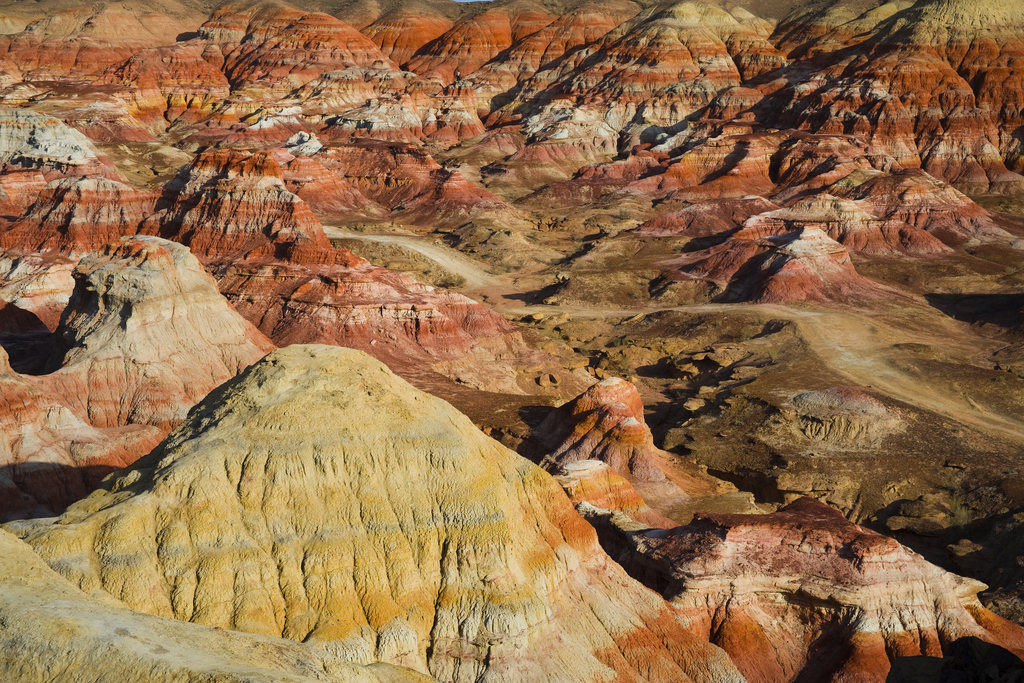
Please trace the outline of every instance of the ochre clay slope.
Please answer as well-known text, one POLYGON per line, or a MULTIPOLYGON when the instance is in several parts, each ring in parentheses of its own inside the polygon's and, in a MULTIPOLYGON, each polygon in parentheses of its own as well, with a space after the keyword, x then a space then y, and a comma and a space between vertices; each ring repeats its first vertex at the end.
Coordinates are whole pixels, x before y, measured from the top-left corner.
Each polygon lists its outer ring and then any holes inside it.
POLYGON ((604 680, 608 675, 635 681, 742 681, 723 651, 690 637, 689 628, 659 596, 635 583, 599 549, 595 535, 547 474, 488 438, 448 404, 413 389, 363 353, 334 347, 295 346, 277 351, 210 395, 159 448, 120 476, 107 480, 105 491, 73 506, 56 526, 43 522, 12 527, 74 585, 115 596, 135 610, 203 624, 298 640, 337 660, 399 663, 446 680, 604 680))
POLYGON ((117 601, 92 599, 52 570, 23 541, 0 529, 0 569, 6 579, 0 589, 0 664, 9 683, 33 683, 43 680, 55 683, 87 683, 99 673, 127 683, 176 683, 181 681, 214 680, 225 683, 427 683, 434 680, 405 668, 382 665, 366 666, 333 662, 304 645, 270 637, 222 630, 141 614, 127 609, 117 601))

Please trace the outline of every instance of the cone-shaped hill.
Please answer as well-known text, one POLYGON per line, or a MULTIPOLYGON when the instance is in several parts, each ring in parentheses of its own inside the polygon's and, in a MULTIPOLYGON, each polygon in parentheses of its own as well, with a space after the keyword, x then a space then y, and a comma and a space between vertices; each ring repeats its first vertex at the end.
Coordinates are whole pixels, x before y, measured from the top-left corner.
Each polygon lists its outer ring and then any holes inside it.
POLYGON ((334 660, 395 663, 426 672, 443 681, 742 681, 726 654, 692 633, 673 607, 632 579, 599 548, 596 536, 548 474, 479 432, 468 419, 441 400, 418 391, 362 352, 328 346, 294 346, 277 350, 210 394, 159 447, 57 519, 10 525, 59 573, 86 591, 105 591, 136 610, 206 625, 302 640, 334 660))

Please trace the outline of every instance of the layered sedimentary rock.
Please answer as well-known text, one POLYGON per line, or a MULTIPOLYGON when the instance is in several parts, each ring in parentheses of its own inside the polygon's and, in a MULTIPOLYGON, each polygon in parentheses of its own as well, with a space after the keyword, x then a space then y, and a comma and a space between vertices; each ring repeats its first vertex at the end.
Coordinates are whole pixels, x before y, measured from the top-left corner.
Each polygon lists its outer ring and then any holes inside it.
POLYGON ((880 220, 866 211, 854 201, 841 199, 827 193, 821 193, 799 201, 791 206, 759 214, 745 221, 743 225, 744 231, 755 232, 764 236, 780 235, 793 230, 809 227, 820 229, 831 238, 850 250, 874 254, 909 253, 922 255, 942 253, 952 251, 938 239, 927 232, 902 221, 888 221, 880 220))
POLYGON ((514 42, 541 29, 554 18, 541 12, 501 8, 493 9, 459 20, 446 32, 420 49, 416 55, 405 64, 406 68, 428 78, 433 78, 448 84, 472 73, 503 51, 512 46, 514 42))
POLYGON ((453 27, 452 21, 442 15, 417 8, 413 10, 407 9, 395 11, 379 18, 361 31, 365 35, 387 55, 395 64, 404 65, 415 55, 420 48, 449 30, 453 27))
POLYGON ((0 275, 3 283, 0 287, 0 300, 8 304, 0 317, 0 329, 4 332, 29 332, 55 329, 74 287, 72 273, 77 261, 57 254, 27 254, 4 252, 0 254, 0 275), (11 315, 23 318, 11 328, 11 315))
POLYGON ((10 368, 6 351, 0 348, 0 445, 0 520, 52 515, 61 512, 68 504, 85 496, 109 473, 134 462, 141 454, 150 451, 166 433, 153 427, 135 426, 117 429, 97 429, 77 415, 42 383, 33 378, 20 376, 10 368))
POLYGON ((207 258, 222 257, 237 252, 244 254, 257 250, 268 255, 268 242, 308 241, 321 248, 328 245, 319 222, 305 203, 286 189, 279 164, 268 154, 219 150, 199 154, 163 191, 170 200, 169 206, 147 220, 143 228, 144 232, 160 235, 187 244, 195 254, 207 258))
POLYGON ((583 503, 602 509, 621 513, 643 525, 656 528, 672 528, 678 524, 651 509, 630 483, 607 464, 599 460, 578 460, 561 466, 562 474, 555 477, 572 502, 578 506, 583 503))
POLYGON ((855 298, 883 296, 888 290, 857 273, 846 248, 831 238, 818 227, 804 227, 794 231, 771 236, 763 236, 754 228, 744 228, 716 246, 688 254, 663 264, 672 267, 671 277, 707 281, 717 286, 719 300, 769 302, 797 301, 842 302, 855 298))
MULTIPOLYGON (((518 332, 499 315, 463 295, 419 283, 410 278, 373 265, 346 250, 332 248, 318 220, 302 200, 286 189, 283 170, 270 154, 222 150, 200 154, 164 191, 171 205, 145 222, 143 229, 187 244, 216 275, 220 290, 245 318, 279 345, 302 343, 330 343, 363 349, 403 372, 432 369, 476 387, 522 394, 515 365, 537 365, 537 354, 526 346, 518 332)), ((388 184, 380 183, 377 196, 394 204, 396 197, 406 197, 403 216, 459 214, 464 206, 461 196, 450 197, 448 190, 468 182, 446 182, 454 176, 421 152, 409 155, 413 182, 397 183, 394 195, 388 184), (424 156, 433 170, 424 172, 424 156)), ((334 149, 311 158, 331 169, 340 159, 387 165, 391 158, 373 153, 375 146, 334 149)), ((357 174, 359 166, 349 165, 348 172, 357 174)))
POLYGON ((332 146, 310 157, 352 185, 367 197, 389 210, 391 218, 412 224, 455 227, 481 215, 499 217, 511 222, 524 218, 520 213, 493 193, 469 181, 457 170, 444 167, 422 148, 414 145, 367 140, 332 146))
POLYGON ((237 5, 227 5, 214 12, 209 21, 200 28, 199 35, 216 44, 223 57, 223 70, 234 88, 253 87, 284 95, 326 72, 353 67, 369 67, 378 62, 385 67, 394 68, 393 64, 369 39, 347 24, 327 14, 303 12, 292 8, 267 4, 245 9, 237 5))
POLYGON ((341 661, 398 663, 447 681, 490 680, 599 680, 615 675, 641 680, 741 681, 725 653, 689 636, 689 627, 656 595, 637 585, 601 552, 596 537, 548 475, 474 429, 469 420, 438 399, 416 391, 362 353, 338 348, 296 346, 276 351, 206 399, 160 447, 122 475, 107 481, 105 490, 71 507, 56 525, 44 522, 11 527, 72 584, 117 597, 133 609, 201 624, 302 641, 330 664, 341 661), (301 416, 316 415, 315 425, 301 416))
POLYGON ((150 683, 172 683, 200 678, 258 683, 428 683, 433 679, 401 667, 330 664, 306 646, 270 637, 221 630, 139 614, 109 600, 93 600, 53 571, 23 541, 0 529, 0 571, 6 579, 0 589, 0 662, 8 683, 30 683, 43 680, 59 683, 84 683, 99 672, 122 681, 146 681, 150 683))
POLYGON ((546 91, 545 97, 569 98, 574 104, 592 107, 616 130, 645 131, 648 136, 681 123, 685 117, 709 103, 723 89, 739 86, 743 78, 785 62, 767 39, 723 10, 701 3, 684 2, 645 10, 586 50, 579 51, 524 88, 526 92, 546 91), (741 73, 732 55, 742 49, 745 56, 740 62, 746 75, 741 73), (756 55, 748 68, 746 55, 756 55))
POLYGON ((830 192, 856 201, 866 210, 879 217, 908 224, 926 231, 948 244, 958 246, 981 241, 1010 241, 1014 238, 994 224, 989 213, 955 188, 919 169, 907 169, 887 174, 868 171, 856 171, 829 187, 830 192))
POLYGON ((167 431, 183 420, 189 409, 214 388, 266 354, 274 345, 231 309, 208 274, 186 247, 154 237, 132 237, 115 242, 83 259, 74 272, 77 285, 56 333, 56 349, 50 363, 51 374, 39 379, 95 427, 117 427, 132 424, 152 425, 167 431))
POLYGON ((307 156, 296 156, 282 164, 282 177, 288 189, 318 213, 351 221, 353 215, 380 219, 388 214, 386 209, 364 195, 359 188, 343 176, 329 170, 315 159, 307 156))
POLYGON ((751 196, 738 199, 730 199, 696 203, 679 210, 662 214, 638 227, 637 232, 642 235, 667 236, 706 237, 725 233, 739 228, 749 217, 777 209, 776 205, 761 197, 751 196))
POLYGON ((157 198, 154 193, 142 192, 122 183, 104 178, 71 177, 53 181, 45 186, 34 203, 20 219, 0 233, 0 246, 6 249, 24 252, 55 251, 71 256, 78 256, 97 249, 121 237, 135 234, 144 218, 152 212, 157 198))
POLYGON ((906 167, 919 167, 970 192, 1019 190, 1023 178, 1007 168, 1006 162, 1019 171, 1019 143, 1010 132, 1020 126, 1021 77, 1014 68, 1024 50, 1018 30, 1024 23, 1024 10, 1010 3, 994 2, 975 3, 945 0, 917 3, 880 20, 854 39, 822 40, 814 56, 818 68, 793 82, 767 85, 772 94, 767 111, 777 125, 831 133, 844 132, 859 135, 906 167), (860 86, 868 81, 877 85, 868 90, 860 86))
POLYGON ((28 25, 24 31, 0 37, 0 59, 11 66, 21 81, 51 81, 69 78, 76 79, 95 77, 106 68, 122 62, 138 50, 173 43, 179 35, 195 30, 195 26, 159 13, 112 3, 70 7, 52 13, 28 25))
POLYGON ((1024 655, 1024 629, 984 609, 975 595, 984 585, 949 573, 929 563, 892 539, 850 523, 837 510, 804 497, 771 515, 698 514, 691 524, 676 529, 627 532, 634 548, 623 557, 675 604, 693 619, 694 628, 728 651, 748 681, 786 681, 804 677, 829 680, 884 681, 893 657, 940 656, 953 641, 969 635, 1024 655))
POLYGON ((107 160, 100 156, 96 149, 85 135, 65 125, 57 119, 26 109, 0 109, 0 166, 6 169, 14 168, 35 169, 43 173, 47 180, 69 175, 98 175, 117 179, 116 174, 107 160))
POLYGON ((128 91, 118 96, 129 104, 129 113, 135 118, 145 123, 152 133, 161 133, 174 123, 190 124, 212 114, 215 109, 230 93, 230 87, 226 77, 220 70, 204 58, 204 46, 192 43, 140 50, 123 63, 108 70, 101 80, 106 83, 121 85, 128 91))
POLYGON ((849 450, 868 450, 879 447, 884 438, 905 427, 898 412, 888 407, 860 387, 838 386, 823 390, 800 392, 793 397, 792 404, 795 410, 800 431, 805 436, 823 445, 849 450))
POLYGON ((636 8, 629 3, 602 3, 601 5, 585 4, 566 13, 535 33, 515 43, 501 58, 489 62, 468 77, 477 93, 487 102, 495 95, 507 92, 519 83, 533 76, 537 71, 554 66, 563 56, 597 41, 636 12, 636 8))
POLYGON ((635 386, 621 378, 609 378, 597 383, 577 398, 552 412, 536 430, 536 436, 546 444, 549 450, 549 458, 554 464, 564 465, 583 460, 597 460, 605 462, 616 472, 642 480, 654 481, 663 480, 664 476, 658 466, 658 458, 652 435, 644 420, 642 400, 635 386))

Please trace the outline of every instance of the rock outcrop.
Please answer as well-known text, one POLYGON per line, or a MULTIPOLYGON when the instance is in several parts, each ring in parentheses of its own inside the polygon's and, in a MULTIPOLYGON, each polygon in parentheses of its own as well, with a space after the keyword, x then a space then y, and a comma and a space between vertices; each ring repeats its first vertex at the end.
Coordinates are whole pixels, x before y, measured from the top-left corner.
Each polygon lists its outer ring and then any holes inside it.
POLYGON ((45 186, 34 203, 21 218, 0 234, 0 247, 19 252, 56 251, 74 258, 100 248, 110 242, 136 233, 141 223, 152 211, 157 199, 154 194, 140 191, 122 183, 104 178, 70 177, 53 181, 45 186))
POLYGON ((11 66, 19 80, 40 82, 68 80, 81 81, 96 77, 105 69, 122 62, 138 50, 174 43, 179 35, 195 30, 195 25, 154 11, 118 3, 98 3, 87 5, 75 5, 49 12, 42 18, 29 24, 24 31, 0 37, 0 59, 11 66))
POLYGON ((693 620, 694 628, 728 651, 748 681, 789 681, 804 677, 826 680, 884 681, 893 657, 941 656, 957 638, 974 637, 1024 655, 1024 629, 984 609, 975 596, 985 585, 948 573, 891 539, 848 522, 842 514, 815 500, 803 498, 769 515, 698 514, 691 524, 671 530, 627 531, 634 548, 622 558, 676 605, 693 620))
POLYGON ((148 234, 155 234, 186 244, 196 255, 208 260, 231 255, 235 258, 254 252, 266 255, 273 255, 272 243, 306 241, 317 247, 327 247, 328 243, 319 222, 308 206, 286 188, 280 166, 269 154, 219 150, 200 154, 163 190, 169 206, 145 221, 141 231, 148 234))
POLYGON ((428 78, 433 78, 447 85, 472 73, 503 51, 511 47, 514 42, 541 29, 555 17, 534 11, 518 12, 503 8, 489 10, 457 21, 451 29, 421 48, 415 56, 405 64, 406 68, 428 78))
POLYGON ((562 474, 555 476, 556 481, 560 484, 574 505, 587 504, 602 509, 621 513, 643 525, 656 528, 674 528, 676 523, 651 509, 630 483, 607 464, 598 460, 578 460, 561 466, 562 474))
POLYGON ((718 292, 715 296, 725 301, 781 302, 792 301, 843 302, 852 298, 863 299, 890 295, 892 291, 859 275, 854 268, 847 249, 816 227, 806 227, 772 236, 763 236, 754 228, 745 228, 718 245, 683 256, 663 264, 672 267, 671 277, 704 281, 714 284, 718 292))
POLYGON ((401 65, 408 63, 421 47, 437 38, 452 28, 453 24, 447 17, 417 8, 416 10, 406 9, 388 13, 360 31, 367 37, 386 55, 396 64, 401 65))
POLYGON ((83 259, 74 272, 76 287, 56 333, 56 350, 50 361, 52 373, 41 379, 95 427, 112 427, 141 424, 156 426, 166 432, 182 421, 190 408, 214 388, 269 352, 274 345, 227 304, 215 283, 185 246, 157 238, 140 236, 122 239, 83 259))
MULTIPOLYGON (((77 260, 54 254, 21 254, 6 252, 0 255, 0 273, 3 283, 0 287, 0 300, 30 315, 39 322, 31 328, 42 327, 50 331, 55 329, 71 295, 74 285, 72 274, 77 260)), ((13 330, 5 326, 4 332, 17 331, 31 331, 31 329, 13 330)), ((5 311, 10 315, 16 311, 5 311)))
POLYGON ((643 681, 741 681, 724 652, 689 636, 689 628, 660 597, 636 584, 598 548, 596 536, 546 473, 477 431, 469 420, 440 400, 418 392, 361 352, 323 346, 295 346, 278 350, 211 394, 169 438, 149 456, 105 484, 107 489, 71 507, 58 521, 11 525, 59 573, 88 592, 117 597, 132 609, 200 624, 298 640, 330 662, 390 662, 427 672, 439 680, 602 680, 613 675, 643 681))
POLYGON ((666 478, 658 466, 658 457, 651 433, 644 420, 642 399, 635 386, 621 378, 609 378, 597 383, 577 398, 552 412, 535 431, 535 436, 544 443, 549 452, 547 457, 554 465, 564 465, 583 460, 598 460, 604 462, 621 475, 648 481, 658 481, 666 478))
POLYGON ((892 254, 907 253, 925 255, 946 253, 952 250, 929 233, 902 221, 892 220, 880 220, 853 201, 841 199, 827 193, 821 193, 801 200, 790 206, 755 215, 743 223, 744 230, 758 233, 765 236, 784 234, 791 231, 811 227, 820 230, 849 250, 872 254, 892 254))
POLYGON ((200 36, 217 45, 224 59, 222 69, 234 89, 247 88, 254 94, 283 96, 326 72, 355 67, 370 67, 379 62, 384 67, 394 69, 394 65, 368 38, 346 23, 327 14, 303 11, 287 7, 268 4, 247 8, 237 5, 227 5, 217 10, 199 30, 200 36))
POLYGON ((573 104, 595 109, 613 128, 654 136, 679 124, 689 115, 707 105, 724 89, 741 86, 742 79, 783 64, 785 60, 763 35, 721 9, 696 1, 648 8, 585 50, 578 51, 526 86, 521 97, 529 97, 539 90, 547 95, 570 99, 573 104))
MULTIPOLYGON (((772 94, 765 102, 765 112, 777 126, 831 133, 857 133, 905 167, 918 167, 969 192, 1019 192, 1024 178, 1006 166, 1019 170, 1019 144, 1011 132, 1021 124, 1021 76, 1012 68, 1024 50, 1019 31, 1024 24, 1024 11, 1012 3, 993 1, 974 3, 958 0, 941 0, 911 4, 887 16, 883 13, 852 31, 838 25, 835 36, 828 35, 799 48, 813 54, 817 68, 797 79, 764 86, 772 94), (864 90, 863 83, 871 83, 875 86, 864 90)), ((791 25, 786 33, 801 32, 791 25)))
POLYGON ((638 227, 636 232, 641 235, 662 236, 708 237, 714 235, 722 235, 739 228, 749 217, 778 209, 776 205, 764 198, 755 196, 750 196, 737 199, 728 199, 695 203, 678 210, 662 214, 638 227))
MULTIPOLYGON (((146 221, 142 229, 187 244, 216 275, 219 289, 242 315, 277 344, 326 343, 360 348, 383 360, 400 373, 422 372, 426 367, 476 387, 521 394, 515 364, 537 365, 536 355, 507 321, 472 299, 375 266, 344 249, 333 249, 314 213, 301 199, 287 190, 282 169, 270 154, 220 150, 199 155, 164 191, 170 206, 146 221)), ((430 193, 426 197, 413 195, 407 201, 409 215, 421 207, 430 212, 445 211, 445 184, 432 185, 429 174, 417 190, 430 193), (438 204, 425 208, 431 196, 438 198, 438 204)), ((328 163, 339 156, 315 156, 328 163)), ((386 185, 377 197, 388 198, 386 185)), ((355 149, 367 155, 373 147, 355 149)))
POLYGON ((102 157, 86 136, 56 119, 27 109, 6 109, 0 109, 0 167, 7 169, 11 167, 38 170, 49 180, 65 176, 99 175, 117 179, 110 162, 102 157))
POLYGON ((150 132, 157 134, 162 133, 175 124, 188 125, 210 116, 230 93, 230 86, 223 72, 204 58, 205 51, 202 45, 193 43, 145 49, 137 52, 122 64, 111 68, 101 78, 102 82, 120 86, 128 91, 118 95, 128 106, 128 113, 134 118, 144 123, 150 132))
POLYGON ((0 521, 59 514, 68 504, 85 496, 108 474, 135 461, 139 455, 152 449, 167 432, 151 427, 135 426, 116 429, 97 429, 77 415, 35 378, 20 376, 9 367, 7 353, 0 347, 0 463, 0 521))

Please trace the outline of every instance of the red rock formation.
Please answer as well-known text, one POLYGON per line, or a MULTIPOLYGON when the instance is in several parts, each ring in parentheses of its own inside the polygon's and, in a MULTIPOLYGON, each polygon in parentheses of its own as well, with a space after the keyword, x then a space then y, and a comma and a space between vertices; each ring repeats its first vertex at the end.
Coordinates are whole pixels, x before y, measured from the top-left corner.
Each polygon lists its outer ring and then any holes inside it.
MULTIPOLYGON (((145 222, 142 230, 186 243, 217 277, 220 290, 241 314, 278 344, 327 343, 363 349, 389 363, 398 372, 422 372, 426 366, 470 385, 520 394, 516 365, 536 365, 538 358, 506 320, 473 300, 372 265, 344 249, 332 248, 318 220, 304 202, 285 188, 280 166, 271 154, 220 150, 201 154, 164 190, 169 206, 145 222), (493 360, 502 358, 503 366, 495 366, 493 360)), ((394 202, 400 196, 408 205, 403 214, 413 219, 418 215, 444 220, 462 212, 461 194, 451 198, 447 193, 467 181, 443 177, 452 176, 421 151, 401 148, 392 156, 375 154, 379 146, 330 147, 312 157, 323 164, 362 161, 376 166, 409 164, 419 174, 425 165, 434 170, 422 174, 419 187, 413 181, 384 183, 374 172, 382 195, 394 202), (390 195, 390 184, 409 194, 390 195)), ((359 168, 356 162, 346 166, 351 173, 359 168)))
POLYGON ((376 141, 368 140, 333 146, 312 157, 325 167, 343 176, 366 196, 391 210, 392 217, 407 223, 456 226, 479 214, 490 212, 518 217, 518 212, 492 193, 468 181, 457 171, 442 167, 422 148, 401 144, 386 144, 376 141))
POLYGON ((503 182, 520 187, 535 188, 541 185, 570 178, 585 165, 610 161, 618 150, 618 132, 593 110, 567 106, 563 103, 556 103, 546 107, 523 127, 527 136, 526 145, 500 163, 489 169, 489 176, 502 176, 503 182))
POLYGON ((343 177, 327 169, 312 157, 297 156, 285 162, 282 168, 282 176, 287 188, 319 214, 344 218, 350 220, 354 217, 382 218, 388 214, 385 209, 367 197, 355 186, 343 177))
POLYGON ((153 133, 161 133, 176 122, 191 124, 210 114, 230 92, 228 81, 222 72, 203 58, 204 48, 199 42, 142 50, 136 53, 123 63, 108 70, 101 80, 106 83, 117 84, 128 90, 121 97, 127 101, 130 114, 146 124, 153 133))
POLYGON ((828 187, 855 172, 875 169, 888 170, 898 168, 896 161, 853 136, 841 135, 809 135, 793 131, 780 145, 776 155, 777 165, 775 176, 777 185, 772 198, 780 203, 814 193, 828 187))
POLYGON ((595 42, 624 21, 636 13, 636 7, 630 3, 620 3, 584 4, 557 18, 545 27, 515 43, 500 60, 491 61, 467 78, 487 103, 495 95, 508 91, 516 85, 530 78, 539 70, 550 67, 567 54, 595 42))
POLYGON ((234 88, 253 87, 284 95, 326 72, 353 67, 369 67, 377 63, 386 68, 394 68, 394 64, 368 39, 351 26, 327 14, 303 12, 295 9, 266 5, 250 11, 244 29, 240 29, 246 12, 237 6, 227 6, 218 10, 200 30, 200 35, 221 44, 220 50, 225 53, 223 70, 234 88))
POLYGON ((266 354, 273 346, 269 340, 232 310, 194 256, 184 246, 153 237, 129 237, 113 243, 83 259, 74 272, 76 287, 56 333, 56 351, 49 364, 53 372, 42 379, 55 395, 65 396, 66 404, 96 427, 118 427, 133 424, 151 425, 167 431, 179 424, 191 407, 214 388, 266 354))
POLYGON ((0 215, 14 217, 18 216, 31 204, 46 185, 46 179, 39 170, 7 167, 0 174, 0 215))
MULTIPOLYGON (((518 204, 532 208, 542 209, 555 204, 566 207, 589 203, 605 195, 616 191, 650 174, 662 174, 664 170, 657 159, 649 153, 632 154, 625 159, 610 162, 587 165, 580 168, 570 180, 552 183, 542 187, 527 197, 519 200, 518 204)), ((516 170, 519 176, 523 173, 521 168, 516 170)))
POLYGON ((110 472, 128 465, 155 446, 166 433, 156 428, 139 426, 117 429, 96 429, 81 419, 31 378, 18 375, 9 367, 7 352, 0 348, 0 521, 58 514, 69 504, 87 495, 110 472))
POLYGON ((85 178, 76 177, 56 180, 46 185, 36 201, 20 219, 0 233, 0 247, 18 252, 55 251, 74 257, 96 249, 123 236, 135 234, 142 220, 152 212, 156 199, 155 194, 139 191, 121 183, 103 178, 85 178))
POLYGON ((679 210, 662 214, 640 225, 635 231, 639 234, 653 236, 672 236, 705 237, 726 233, 739 227, 751 216, 774 210, 778 208, 775 204, 761 197, 752 196, 738 199, 728 199, 696 203, 679 210))
MULTIPOLYGON (((324 121, 328 126, 340 115, 351 120, 356 117, 348 111, 370 105, 367 111, 376 114, 380 128, 382 109, 373 107, 375 99, 382 98, 385 104, 399 100, 408 104, 422 121, 423 102, 409 93, 417 87, 424 87, 433 93, 441 87, 435 82, 413 82, 407 74, 379 61, 368 66, 354 66, 322 73, 294 91, 290 97, 300 102, 303 115, 315 121, 324 121)), ((299 114, 300 108, 288 107, 290 112, 299 114)), ((392 124, 390 128, 398 128, 392 124)))
POLYGON ((548 450, 547 460, 559 466, 583 460, 600 460, 622 475, 646 481, 663 481, 665 476, 658 466, 657 450, 643 416, 643 402, 635 386, 620 378, 608 378, 594 385, 580 396, 551 413, 535 431, 535 436, 545 444, 548 450))
POLYGON ((907 167, 919 167, 970 192, 1012 192, 1024 187, 1024 178, 1008 170, 1003 158, 1009 154, 1012 166, 1020 171, 1019 144, 1011 132, 1021 126, 1022 77, 1010 68, 1024 53, 1019 27, 1024 26, 1024 11, 1015 5, 996 2, 971 3, 960 0, 940 0, 917 4, 880 21, 853 46, 840 39, 820 46, 812 73, 794 82, 769 84, 765 89, 773 94, 766 109, 776 125, 828 133, 844 132, 857 135, 907 167), (869 81, 873 88, 860 87, 869 81))
POLYGON ((575 506, 585 503, 604 510, 619 512, 647 527, 673 529, 677 524, 651 509, 630 483, 608 465, 598 460, 579 460, 562 466, 563 474, 555 477, 575 506))
POLYGON ((590 106, 615 129, 650 133, 679 125, 686 117, 710 103, 719 91, 741 85, 742 77, 729 47, 753 56, 749 61, 740 60, 742 66, 752 74, 784 63, 784 59, 752 25, 742 23, 723 10, 701 3, 685 2, 649 9, 609 34, 591 48, 564 59, 556 68, 530 83, 519 97, 527 100, 543 90, 545 97, 568 98, 573 104, 590 106))
POLYGON ((668 183, 675 181, 680 189, 676 196, 695 201, 706 198, 736 198, 755 194, 770 195, 775 187, 771 174, 772 158, 778 151, 781 137, 777 134, 750 134, 744 131, 740 134, 716 136, 693 147, 678 162, 669 164, 663 177, 657 179, 661 190, 671 187, 668 183))
POLYGON ((468 76, 518 40, 538 30, 555 18, 537 11, 516 12, 504 8, 489 10, 457 21, 452 28, 436 39, 423 46, 415 56, 405 64, 406 68, 428 78, 434 78, 445 84, 455 82, 457 73, 460 77, 468 76))
POLYGON ((670 530, 655 530, 633 536, 635 548, 627 560, 660 576, 663 593, 692 618, 695 627, 728 652, 748 681, 770 683, 807 677, 820 680, 884 681, 892 658, 903 656, 940 656, 958 637, 973 636, 1024 656, 1024 630, 984 609, 975 595, 984 585, 946 572, 891 539, 848 522, 840 513, 813 499, 803 498, 770 515, 698 514, 690 525, 670 530))
POLYGON ((267 153, 254 154, 229 150, 200 153, 164 190, 170 205, 144 222, 142 232, 156 234, 188 245, 196 255, 206 259, 223 258, 235 253, 247 254, 259 249, 261 254, 274 254, 270 242, 284 242, 305 239, 320 247, 330 246, 320 224, 308 206, 285 188, 281 168, 275 159, 267 153))
POLYGON ((927 231, 949 245, 958 246, 971 241, 1012 241, 1013 237, 995 225, 987 211, 953 187, 919 169, 907 169, 885 174, 874 172, 854 172, 830 187, 828 192, 855 200, 858 204, 873 214, 891 221, 899 221, 927 231))
POLYGON ((388 13, 360 31, 366 36, 386 55, 396 64, 405 66, 420 48, 452 28, 452 22, 446 17, 417 8, 416 10, 403 9, 388 13))
POLYGON ((795 230, 809 227, 819 229, 849 250, 873 254, 909 253, 921 255, 946 253, 952 251, 935 237, 921 229, 899 220, 881 220, 872 215, 854 201, 841 199, 825 192, 801 200, 791 206, 762 213, 748 219, 743 226, 745 232, 755 233, 762 236, 779 235, 795 230))
MULTIPOLYGON (((32 315, 48 330, 56 329, 61 315, 69 299, 74 286, 72 273, 77 261, 58 254, 22 254, 3 252, 0 256, 0 300, 32 315)), ((4 319, 10 315, 18 315, 17 311, 7 310, 4 319)))
POLYGON ((661 265, 674 267, 669 276, 681 279, 688 278, 713 282, 719 289, 718 299, 728 301, 778 302, 793 301, 843 302, 852 298, 877 297, 889 290, 857 274, 845 247, 831 239, 820 228, 806 227, 796 231, 766 237, 755 228, 741 230, 722 243, 707 249, 687 254, 661 265))
POLYGON ((81 6, 60 10, 28 25, 23 32, 0 37, 0 59, 15 66, 20 81, 52 81, 72 78, 95 77, 108 67, 121 63, 141 49, 174 43, 178 35, 194 30, 196 26, 153 12, 142 12, 112 3, 95 6, 81 6))

